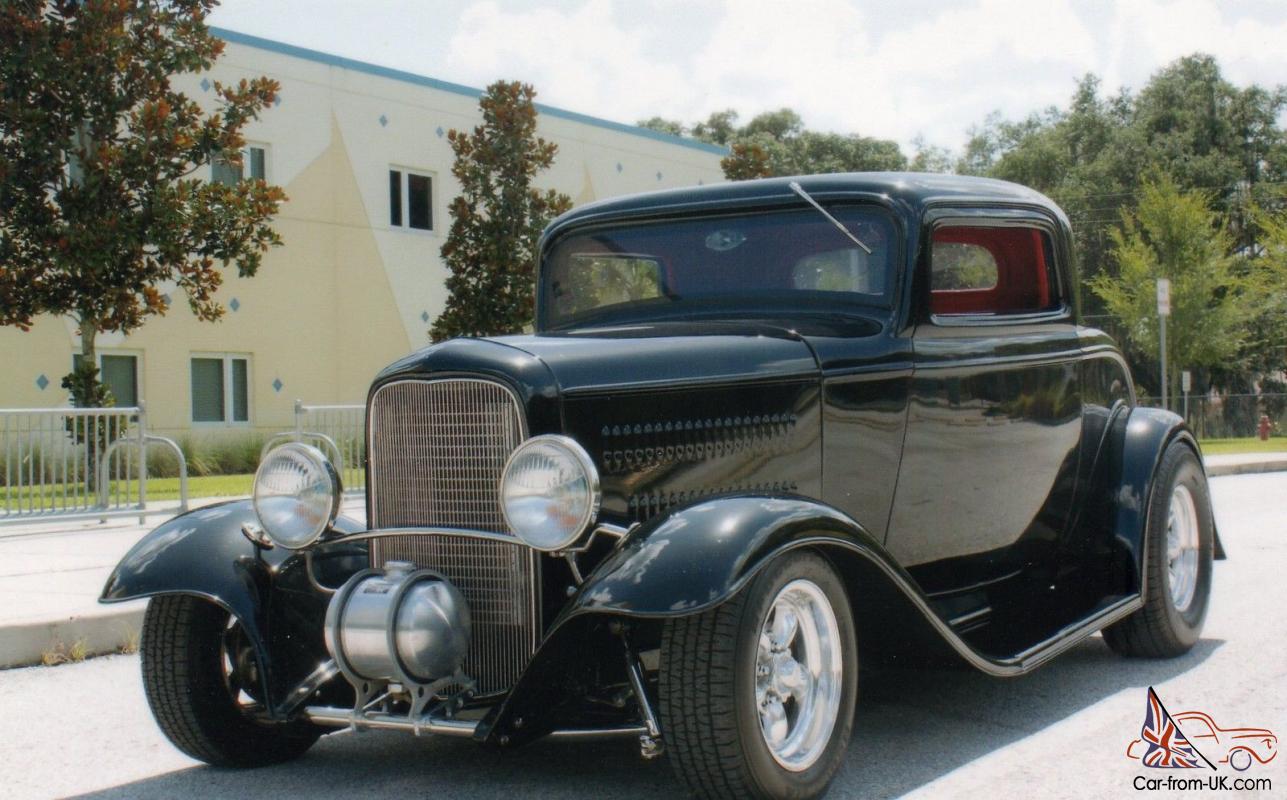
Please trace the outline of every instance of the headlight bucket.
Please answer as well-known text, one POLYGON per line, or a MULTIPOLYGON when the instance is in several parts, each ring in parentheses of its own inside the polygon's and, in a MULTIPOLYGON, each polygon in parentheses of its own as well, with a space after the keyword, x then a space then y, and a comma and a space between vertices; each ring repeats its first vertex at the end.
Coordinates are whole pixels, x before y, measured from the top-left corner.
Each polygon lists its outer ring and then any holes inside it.
POLYGON ((502 511, 509 528, 524 542, 535 549, 547 552, 563 550, 575 543, 597 516, 601 500, 599 474, 591 458, 575 440, 561 435, 542 435, 526 440, 515 449, 504 466, 499 486, 502 511))
POLYGON ((342 492, 341 482, 337 472, 321 451, 312 446, 300 443, 288 443, 275 448, 266 455, 256 471, 253 492, 254 509, 265 532, 275 544, 290 549, 300 549, 313 543, 331 526, 338 514, 342 492))

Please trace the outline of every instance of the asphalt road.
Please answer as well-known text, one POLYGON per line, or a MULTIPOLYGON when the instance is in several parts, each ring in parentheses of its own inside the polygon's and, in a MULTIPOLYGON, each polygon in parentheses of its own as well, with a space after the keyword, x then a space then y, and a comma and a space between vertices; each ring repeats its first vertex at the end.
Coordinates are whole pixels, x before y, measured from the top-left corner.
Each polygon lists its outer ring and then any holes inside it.
MULTIPOLYGON (((1127 661, 1114 656, 1096 636, 1029 677, 1002 681, 966 671, 915 671, 888 675, 863 686, 854 744, 830 797, 984 797, 988 795, 1085 798, 1169 795, 1132 789, 1133 778, 1150 772, 1124 757, 1127 744, 1138 735, 1144 715, 1146 686, 1154 685, 1171 712, 1201 708, 1224 727, 1265 726, 1287 738, 1287 473, 1218 478, 1212 481, 1217 517, 1230 560, 1217 564, 1212 608, 1202 642, 1186 657, 1168 661, 1127 661)), ((666 762, 642 763, 631 743, 545 743, 510 752, 488 752, 465 741, 410 737, 392 732, 330 735, 295 764, 253 771, 223 771, 196 765, 169 746, 153 725, 142 694, 136 657, 116 656, 68 666, 0 672, 0 797, 178 798, 377 797, 493 798, 498 797, 675 798, 683 795, 666 762)), ((1287 757, 1238 776, 1271 778, 1274 792, 1238 792, 1240 796, 1287 796, 1287 757)))

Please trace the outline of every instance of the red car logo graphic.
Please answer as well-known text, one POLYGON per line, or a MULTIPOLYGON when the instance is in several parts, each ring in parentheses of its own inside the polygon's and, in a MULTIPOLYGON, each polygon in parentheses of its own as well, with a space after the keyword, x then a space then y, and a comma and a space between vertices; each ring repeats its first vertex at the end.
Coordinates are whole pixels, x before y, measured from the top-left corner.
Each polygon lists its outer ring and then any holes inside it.
MULTIPOLYGON (((1268 729, 1251 727, 1233 728, 1222 728, 1204 711, 1186 711, 1175 714, 1171 717, 1179 727, 1185 738, 1202 752, 1213 759, 1220 753, 1219 764, 1227 764, 1237 771, 1244 771, 1254 763, 1267 764, 1276 757, 1278 742, 1276 735, 1268 729)), ((1141 738, 1136 738, 1128 745, 1126 756, 1132 759, 1141 759, 1147 749, 1147 745, 1141 738)))

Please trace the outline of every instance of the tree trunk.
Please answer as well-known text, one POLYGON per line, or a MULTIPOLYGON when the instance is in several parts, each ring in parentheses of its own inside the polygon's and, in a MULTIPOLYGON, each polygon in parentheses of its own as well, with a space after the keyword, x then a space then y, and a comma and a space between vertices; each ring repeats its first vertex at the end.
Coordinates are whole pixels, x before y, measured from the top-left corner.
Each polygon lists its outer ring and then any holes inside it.
MULTIPOLYGON (((70 392, 73 406, 79 408, 98 408, 112 405, 113 401, 109 390, 99 379, 96 349, 97 321, 91 315, 82 314, 80 320, 81 346, 81 357, 79 365, 63 379, 62 386, 70 392)), ((86 461, 88 468, 85 477, 86 490, 93 496, 97 488, 97 469, 100 456, 111 442, 123 433, 114 419, 95 416, 68 416, 66 423, 66 428, 73 442, 86 448, 86 461)))

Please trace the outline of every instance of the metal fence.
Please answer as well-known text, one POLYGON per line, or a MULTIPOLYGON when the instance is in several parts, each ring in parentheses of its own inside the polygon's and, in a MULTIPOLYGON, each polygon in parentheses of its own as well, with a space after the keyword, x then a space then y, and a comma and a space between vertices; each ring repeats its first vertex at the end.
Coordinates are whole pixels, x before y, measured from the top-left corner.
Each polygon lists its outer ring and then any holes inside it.
POLYGON ((364 433, 365 409, 364 405, 306 405, 297 399, 294 412, 295 425, 292 431, 276 434, 266 441, 261 452, 261 459, 271 448, 288 441, 297 441, 315 445, 325 453, 340 474, 346 494, 362 494, 365 490, 365 437, 364 433))
MULTIPOLYGON (((1287 394, 1260 394, 1204 395, 1184 395, 1168 398, 1170 409, 1184 417, 1199 439, 1243 438, 1259 436, 1262 416, 1267 418, 1270 436, 1287 436, 1287 394)), ((1160 398, 1143 397, 1139 399, 1142 405, 1160 406, 1160 398)))
MULTIPOLYGON (((186 463, 183 452, 173 440, 148 433, 146 411, 141 407, 106 408, 0 409, 0 525, 39 521, 45 518, 101 518, 136 515, 142 520, 147 513, 147 452, 153 444, 171 449, 178 461, 179 509, 186 510, 188 504, 186 463)), ((155 510, 173 512, 173 508, 155 510)))

